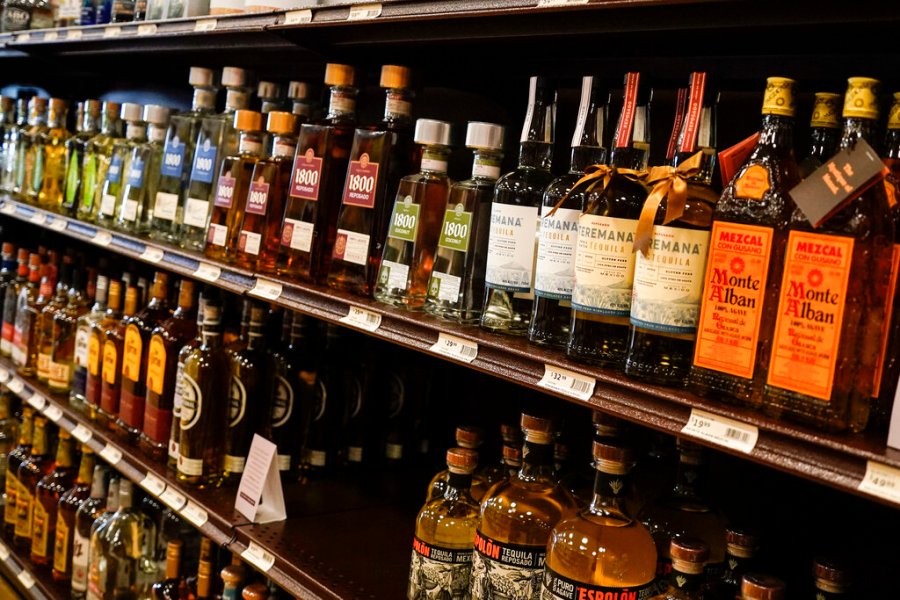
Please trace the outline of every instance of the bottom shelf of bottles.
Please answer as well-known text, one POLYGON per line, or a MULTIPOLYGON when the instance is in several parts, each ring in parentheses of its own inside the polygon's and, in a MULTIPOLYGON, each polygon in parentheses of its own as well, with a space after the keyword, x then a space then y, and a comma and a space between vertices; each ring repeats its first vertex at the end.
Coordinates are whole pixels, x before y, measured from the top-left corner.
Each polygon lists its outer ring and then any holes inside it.
POLYGON ((28 558, 17 552, 5 540, 1 540, 0 545, 0 572, 23 596, 37 600, 68 600, 71 596, 70 588, 67 583, 53 580, 50 576, 45 576, 40 566, 35 564, 28 558))

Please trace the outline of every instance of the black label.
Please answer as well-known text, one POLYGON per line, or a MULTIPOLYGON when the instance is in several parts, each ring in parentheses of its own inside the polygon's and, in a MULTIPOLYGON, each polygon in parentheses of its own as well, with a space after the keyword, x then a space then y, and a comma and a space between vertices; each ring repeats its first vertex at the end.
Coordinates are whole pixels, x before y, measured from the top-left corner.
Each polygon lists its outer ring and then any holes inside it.
POLYGON ((432 545, 414 536, 413 547, 415 552, 424 557, 439 562, 451 564, 471 564, 472 561, 473 549, 450 549, 432 545))
POLYGON ((518 545, 501 543, 476 532, 475 541, 475 552, 473 556, 471 597, 480 599, 491 598, 513 598, 525 600, 540 600, 540 587, 546 556, 546 546, 518 545))
POLYGON ((644 600, 650 598, 652 593, 652 587, 651 583, 636 587, 605 587, 586 584, 563 577, 546 567, 544 573, 540 600, 644 600))
POLYGON ((469 549, 463 550, 442 548, 428 544, 418 538, 414 538, 407 598, 415 600, 430 598, 462 599, 469 597, 473 551, 469 549))

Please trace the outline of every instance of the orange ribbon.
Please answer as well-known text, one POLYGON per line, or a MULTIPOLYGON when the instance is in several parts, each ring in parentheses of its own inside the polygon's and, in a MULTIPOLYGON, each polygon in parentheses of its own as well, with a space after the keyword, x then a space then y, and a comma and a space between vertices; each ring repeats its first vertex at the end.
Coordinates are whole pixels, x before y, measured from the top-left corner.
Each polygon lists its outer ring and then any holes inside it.
MULTIPOLYGON (((589 165, 585 170, 585 175, 579 179, 565 195, 560 199, 547 216, 552 216, 562 205, 569 196, 577 192, 589 193, 595 191, 602 193, 608 186, 615 176, 622 176, 636 182, 641 182, 646 172, 629 169, 619 169, 612 166, 601 164, 589 165)), ((595 201, 592 201, 590 205, 584 208, 584 214, 588 213, 593 209, 595 201)))

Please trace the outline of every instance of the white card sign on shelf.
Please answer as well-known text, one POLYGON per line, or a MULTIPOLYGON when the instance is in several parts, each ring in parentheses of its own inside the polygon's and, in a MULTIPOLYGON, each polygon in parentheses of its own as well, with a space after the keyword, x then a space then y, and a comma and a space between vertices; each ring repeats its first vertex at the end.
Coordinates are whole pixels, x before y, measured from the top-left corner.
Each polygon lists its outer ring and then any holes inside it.
POLYGON ((201 261, 192 275, 197 278, 213 283, 219 279, 221 275, 221 268, 215 265, 201 261))
POLYGON ((35 393, 28 398, 27 403, 34 408, 39 411, 43 410, 47 402, 46 398, 36 391, 35 393))
POLYGON ((159 497, 166 489, 166 483, 154 474, 149 472, 148 472, 144 479, 140 482, 140 486, 156 497, 159 497))
POLYGON ((284 25, 294 25, 311 23, 313 19, 313 13, 311 9, 304 9, 302 10, 293 10, 285 13, 284 25))
POLYGON ((348 21, 355 21, 375 19, 382 14, 382 3, 368 3, 352 6, 350 9, 350 13, 348 17, 348 21))
POLYGON ((25 43, 30 42, 32 36, 28 33, 24 33, 16 35, 15 39, 16 43, 25 43))
POLYGON ((78 424, 72 431, 72 436, 80 442, 84 444, 88 442, 92 437, 92 431, 82 424, 78 424))
POLYGON ((43 35, 42 41, 46 42, 50 42, 58 40, 59 36, 58 32, 54 31, 48 31, 43 35))
POLYGON ((217 26, 217 19, 201 19, 195 22, 194 29, 195 32, 201 32, 214 31, 217 26))
POLYGON ((122 27, 118 26, 109 26, 104 29, 103 36, 105 38, 111 38, 121 36, 123 32, 122 27))
POLYGON ((144 261, 156 264, 162 260, 164 256, 164 251, 160 248, 152 246, 147 246, 144 251, 139 258, 144 261))
POLYGON ((116 466, 121 460, 123 456, 122 451, 113 445, 108 443, 107 443, 105 447, 101 450, 100 455, 103 459, 111 465, 116 466))
POLYGON ((858 487, 859 490, 877 497, 887 500, 896 504, 900 504, 900 469, 869 460, 867 464, 866 472, 858 487))
POLYGON ((186 497, 172 487, 168 487, 159 496, 160 500, 176 511, 180 510, 184 506, 187 501, 186 497))
POLYGON ((23 570, 18 573, 17 577, 20 582, 25 589, 29 590, 34 587, 35 583, 36 583, 33 577, 29 571, 23 569, 23 570))
POLYGON ((157 31, 157 25, 154 23, 145 23, 139 25, 137 29, 137 36, 144 36, 155 35, 157 31))
POLYGON ((208 513, 203 509, 192 501, 188 500, 185 506, 180 510, 180 514, 192 524, 195 528, 201 528, 208 520, 208 513))
POLYGON ((272 301, 276 300, 281 296, 283 289, 282 284, 279 282, 257 277, 253 288, 248 292, 250 295, 272 301))
POLYGON ((463 362, 470 363, 477 357, 478 351, 478 346, 476 342, 471 341, 455 336, 441 332, 436 343, 430 347, 431 351, 463 362))
POLYGON ((31 222, 37 225, 43 225, 47 219, 46 215, 42 212, 35 212, 31 215, 30 220, 31 222))
POLYGON ((351 305, 347 315, 338 320, 342 323, 372 332, 376 331, 380 326, 382 319, 381 315, 363 308, 351 305))
POLYGON ((254 434, 244 471, 242 475, 235 502, 235 510, 254 523, 266 523, 283 520, 287 517, 280 475, 277 464, 277 446, 259 435, 254 434))
POLYGON ((596 383, 595 379, 577 373, 563 368, 545 364, 545 371, 544 375, 537 385, 553 391, 577 398, 583 400, 588 400, 593 394, 596 383))
POLYGON ((246 550, 241 553, 241 558, 247 562, 254 566, 262 572, 266 573, 271 569, 275 562, 275 556, 254 542, 251 541, 246 550))
POLYGON ((46 407, 44 412, 48 419, 54 423, 58 423, 63 415, 62 409, 55 405, 51 404, 46 407))
POLYGON ((21 394, 24 389, 24 384, 23 380, 19 378, 14 376, 7 384, 8 389, 16 395, 21 394))
POLYGON ((749 454, 754 448, 758 439, 758 431, 757 427, 695 408, 692 411, 687 423, 680 432, 722 446, 749 454))
POLYGON ((63 219, 59 218, 54 218, 49 225, 51 229, 60 232, 66 230, 67 226, 67 222, 63 219))

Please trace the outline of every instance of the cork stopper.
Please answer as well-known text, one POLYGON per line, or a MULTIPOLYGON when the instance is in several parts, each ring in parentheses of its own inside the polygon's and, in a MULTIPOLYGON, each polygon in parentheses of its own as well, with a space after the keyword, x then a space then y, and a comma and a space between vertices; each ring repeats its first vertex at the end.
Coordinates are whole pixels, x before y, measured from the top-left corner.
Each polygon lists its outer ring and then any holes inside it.
POLYGON ((758 538, 754 533, 741 529, 730 527, 726 529, 726 549, 729 554, 741 558, 751 558, 755 553, 758 548, 758 538))
POLYGON ((795 90, 796 82, 792 79, 780 77, 769 77, 767 81, 762 110, 762 114, 771 114, 792 117, 795 115, 795 90))
POLYGON ((383 65, 381 70, 380 87, 388 89, 402 89, 408 87, 410 78, 410 70, 406 67, 394 65, 383 65))
POLYGON ((353 86, 355 75, 355 69, 351 66, 334 63, 327 63, 324 81, 325 84, 331 86, 353 86))
POLYGON ((133 316, 137 309, 139 288, 130 286, 126 289, 124 315, 127 316, 133 316))
POLYGON ((237 110, 234 119, 234 125, 236 130, 243 131, 260 131, 262 127, 262 115, 258 112, 250 110, 237 110))
POLYGON ((282 111, 273 111, 268 114, 267 127, 268 132, 278 135, 289 135, 294 133, 296 126, 296 116, 291 113, 282 111))
POLYGON ((601 437, 617 437, 621 432, 621 422, 619 419, 599 410, 592 411, 592 422, 596 434, 601 437))
POLYGON ((850 575, 845 566, 827 558, 819 558, 814 561, 813 571, 815 578, 815 584, 818 589, 826 592, 837 593, 843 593, 849 588, 851 581, 850 575))
POLYGON ((120 117, 122 106, 120 103, 109 101, 104 101, 102 111, 106 114, 113 119, 117 119, 120 117))
POLYGON ((839 128, 839 110, 841 98, 839 94, 831 93, 821 92, 815 94, 813 109, 810 126, 814 128, 839 128))
POLYGON ((466 448, 452 448, 447 451, 446 458, 448 469, 451 473, 462 474, 469 474, 473 472, 477 466, 478 458, 478 454, 474 450, 466 448))
POLYGON ((269 81, 259 81, 257 88, 257 95, 260 99, 267 100, 277 99, 279 96, 279 86, 277 83, 269 81))
POLYGON ((0 95, 0 109, 4 112, 13 110, 15 103, 14 99, 12 97, 0 95))
POLYGON ((505 464, 512 467, 520 467, 522 463, 522 451, 520 447, 504 445, 502 451, 502 459, 505 464))
POLYGON ((888 121, 888 129, 900 129, 900 92, 895 92, 893 95, 893 103, 890 109, 888 121))
POLYGON ((682 573, 698 575, 703 573, 704 567, 709 558, 709 546, 702 540, 696 538, 684 537, 679 537, 671 539, 670 546, 670 554, 674 570, 682 573))
POLYGON ((741 587, 741 594, 742 600, 782 600, 785 596, 785 586, 784 582, 777 578, 772 576, 756 574, 748 574, 743 576, 741 587))
POLYGON ((101 114, 103 106, 102 101, 95 99, 90 99, 85 101, 85 112, 94 118, 99 118, 101 114))
POLYGON ((546 418, 530 415, 523 413, 521 416, 521 428, 524 434, 526 441, 541 444, 551 444, 556 436, 557 433, 551 420, 546 418))
POLYGON ((222 85, 226 87, 240 87, 245 85, 247 77, 247 73, 244 69, 235 67, 224 67, 222 73, 222 85))
POLYGON ((309 97, 309 87, 307 83, 299 81, 290 81, 289 83, 287 97, 294 101, 305 100, 309 97))
POLYGON ((606 439, 593 441, 592 452, 596 469, 604 473, 613 474, 625 474, 629 472, 633 466, 634 462, 634 453, 632 449, 621 444, 610 440, 606 439))
POLYGON ((143 112, 143 120, 148 123, 154 125, 162 126, 168 124, 170 113, 170 109, 159 105, 150 104, 145 106, 143 112))
POLYGON ((191 87, 208 88, 214 87, 214 73, 211 69, 200 67, 190 67, 189 76, 188 82, 191 87))
POLYGON ((460 426, 456 428, 455 437, 457 444, 461 447, 465 448, 476 449, 482 445, 483 441, 483 434, 479 428, 470 426, 460 426))
POLYGON ((878 95, 880 84, 878 80, 865 77, 850 77, 848 81, 848 87, 844 99, 843 118, 857 118, 877 120, 879 115, 878 100, 878 95))
POLYGON ((143 108, 141 104, 127 102, 122 104, 121 111, 122 119, 128 122, 138 122, 142 120, 143 108))

